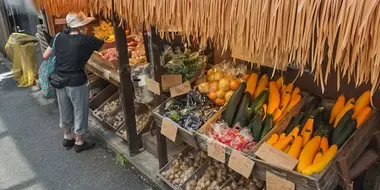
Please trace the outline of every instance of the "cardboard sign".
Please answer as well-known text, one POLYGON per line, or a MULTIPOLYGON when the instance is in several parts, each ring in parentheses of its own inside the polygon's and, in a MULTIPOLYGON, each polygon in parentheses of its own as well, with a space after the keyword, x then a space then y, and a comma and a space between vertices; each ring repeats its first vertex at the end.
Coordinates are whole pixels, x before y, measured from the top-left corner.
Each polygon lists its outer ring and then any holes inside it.
POLYGON ((145 77, 145 80, 147 87, 148 90, 158 95, 160 95, 160 87, 159 83, 154 80, 147 77, 145 77))
POLYGON ((165 89, 169 88, 182 84, 182 75, 162 75, 161 78, 162 88, 165 89))
POLYGON ((255 154, 262 159, 267 162, 287 169, 292 170, 294 169, 298 162, 298 160, 283 152, 266 143, 262 143, 264 144, 257 150, 255 154))
POLYGON ((66 24, 66 19, 65 18, 62 18, 58 19, 54 19, 55 26, 56 25, 61 25, 66 24))
POLYGON ((207 149, 208 156, 213 158, 223 163, 225 163, 225 153, 226 155, 225 147, 220 143, 216 141, 212 140, 211 140, 208 142, 207 149))
POLYGON ((238 173, 242 175, 246 178, 248 179, 252 171, 255 162, 242 155, 239 151, 233 150, 231 153, 228 164, 229 167, 238 173))
POLYGON ((285 190, 294 190, 295 188, 295 184, 276 175, 271 173, 271 172, 266 171, 266 189, 269 190, 280 190, 278 189, 285 190))
POLYGON ((174 97, 182 95, 187 93, 191 90, 191 86, 189 81, 187 81, 184 83, 170 88, 170 91, 171 97, 174 97))
POLYGON ((164 118, 162 122, 161 130, 161 134, 162 134, 168 138, 172 141, 175 142, 178 128, 168 119, 164 118))

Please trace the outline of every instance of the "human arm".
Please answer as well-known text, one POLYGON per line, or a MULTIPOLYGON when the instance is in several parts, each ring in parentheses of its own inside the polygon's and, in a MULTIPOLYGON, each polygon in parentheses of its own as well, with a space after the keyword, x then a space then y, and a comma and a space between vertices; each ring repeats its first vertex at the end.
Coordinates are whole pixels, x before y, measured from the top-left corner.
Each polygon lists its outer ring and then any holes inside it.
POLYGON ((47 60, 52 52, 52 49, 49 45, 43 54, 43 59, 46 60, 47 60))

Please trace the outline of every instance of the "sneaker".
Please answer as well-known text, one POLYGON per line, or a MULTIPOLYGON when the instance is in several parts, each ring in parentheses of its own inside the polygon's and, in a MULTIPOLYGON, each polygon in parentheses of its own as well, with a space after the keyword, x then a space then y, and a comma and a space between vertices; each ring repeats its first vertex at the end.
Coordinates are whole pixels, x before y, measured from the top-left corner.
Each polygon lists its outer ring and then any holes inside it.
POLYGON ((70 140, 66 139, 64 139, 63 142, 63 147, 68 148, 70 148, 74 146, 75 144, 75 139, 70 140))
POLYGON ((95 143, 91 143, 84 141, 82 145, 75 145, 75 150, 78 154, 79 153, 83 151, 88 150, 94 147, 95 145, 95 143))

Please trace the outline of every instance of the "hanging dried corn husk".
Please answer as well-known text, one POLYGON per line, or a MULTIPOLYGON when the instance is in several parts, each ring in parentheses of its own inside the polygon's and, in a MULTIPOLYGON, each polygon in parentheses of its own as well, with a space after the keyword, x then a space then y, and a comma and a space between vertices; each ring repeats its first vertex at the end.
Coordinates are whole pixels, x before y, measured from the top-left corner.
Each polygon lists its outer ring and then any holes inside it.
MULTIPOLYGON (((315 80, 323 90, 328 81, 328 76, 332 69, 337 72, 338 90, 340 86, 340 79, 345 76, 357 85, 369 82, 372 84, 372 94, 379 87, 380 51, 380 33, 379 29, 380 17, 380 0, 242 0, 114 0, 115 10, 120 17, 127 21, 128 27, 140 30, 144 23, 155 25, 162 37, 168 37, 168 31, 180 31, 185 38, 191 36, 199 36, 199 44, 206 45, 208 38, 219 48, 225 51, 231 49, 242 52, 249 57, 256 58, 262 63, 269 55, 273 68, 283 68, 290 64, 300 69, 301 75, 306 67, 314 73, 315 80)), ((70 11, 84 10, 89 13, 101 15, 107 17, 111 16, 112 0, 78 0, 74 1, 62 0, 34 0, 38 7, 44 7, 49 14, 64 14, 70 11)))

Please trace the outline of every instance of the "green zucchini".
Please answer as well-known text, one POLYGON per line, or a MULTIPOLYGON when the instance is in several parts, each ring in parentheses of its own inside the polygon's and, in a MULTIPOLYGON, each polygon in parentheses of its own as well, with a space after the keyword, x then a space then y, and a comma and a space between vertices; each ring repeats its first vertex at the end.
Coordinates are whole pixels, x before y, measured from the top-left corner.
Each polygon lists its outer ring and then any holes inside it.
POLYGON ((301 130, 309 118, 315 118, 318 113, 323 111, 324 107, 320 107, 316 108, 304 117, 300 124, 301 128, 301 130))
POLYGON ((250 106, 250 118, 253 118, 255 113, 258 112, 258 111, 266 101, 269 93, 268 90, 263 90, 265 91, 262 91, 258 97, 254 100, 250 106))
POLYGON ((344 129, 351 119, 352 116, 354 112, 354 109, 350 109, 350 110, 345 113, 345 114, 340 120, 336 127, 333 131, 332 136, 331 134, 330 141, 332 142, 336 142, 341 138, 341 134, 344 130, 344 129))
POLYGON ((317 106, 320 102, 321 101, 321 97, 317 96, 319 97, 314 97, 310 102, 306 104, 305 109, 302 111, 306 114, 304 115, 310 115, 312 112, 317 106))
POLYGON ((286 134, 289 134, 300 122, 304 116, 304 113, 302 112, 300 113, 296 116, 293 117, 292 120, 289 125, 285 131, 286 134))
POLYGON ((331 109, 324 109, 322 112, 322 119, 323 123, 329 123, 329 121, 331 113, 331 109))
POLYGON ((261 139, 264 139, 265 137, 268 133, 273 127, 273 117, 270 115, 266 115, 268 116, 264 119, 263 126, 264 124, 261 134, 261 139))
POLYGON ((242 82, 239 86, 235 91, 229 100, 226 106, 226 108, 223 112, 222 115, 223 120, 227 123, 229 127, 233 127, 232 126, 233 123, 238 110, 238 107, 242 98, 243 98, 246 87, 246 83, 242 82))
POLYGON ((259 142, 261 139, 261 133, 263 126, 261 118, 262 118, 262 113, 260 112, 256 112, 258 113, 254 116, 253 121, 253 122, 248 125, 248 128, 251 130, 252 134, 253 137, 256 142, 259 142))
POLYGON ((357 122, 356 120, 349 120, 346 125, 337 138, 332 139, 331 144, 335 144, 340 148, 354 132, 356 128, 357 122))
POLYGON ((322 118, 323 111, 319 112, 318 112, 314 118, 313 127, 313 131, 316 131, 318 127, 319 128, 323 123, 322 118))
POLYGON ((316 131, 315 130, 314 136, 326 137, 328 140, 330 135, 334 130, 334 127, 330 124, 326 123, 323 124, 322 123, 316 131))
POLYGON ((245 127, 248 125, 249 119, 249 113, 248 111, 250 103, 251 97, 250 93, 249 92, 245 92, 244 96, 239 105, 237 113, 234 121, 234 125, 233 126, 245 127))

